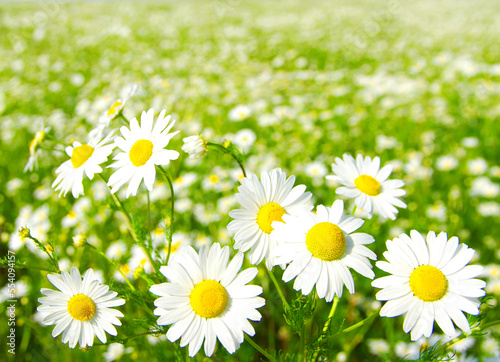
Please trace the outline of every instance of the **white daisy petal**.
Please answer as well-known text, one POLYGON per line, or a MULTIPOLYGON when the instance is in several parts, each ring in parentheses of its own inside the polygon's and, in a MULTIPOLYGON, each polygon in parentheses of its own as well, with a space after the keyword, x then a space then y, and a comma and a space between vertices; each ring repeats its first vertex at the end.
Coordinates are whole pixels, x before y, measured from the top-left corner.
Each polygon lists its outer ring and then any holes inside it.
POLYGON ((404 186, 404 182, 397 180, 387 180, 392 171, 392 165, 387 165, 380 169, 380 158, 376 157, 372 158, 368 156, 364 157, 360 154, 357 155, 355 160, 351 155, 344 154, 342 159, 337 157, 331 166, 335 175, 329 175, 325 177, 328 179, 333 179, 342 185, 336 189, 336 193, 355 200, 355 205, 359 208, 363 208, 369 219, 375 213, 379 214, 383 219, 388 218, 395 219, 398 211, 394 206, 405 208, 406 204, 397 197, 405 195, 405 192, 399 188, 404 186))
POLYGON ((42 323, 46 325, 56 324, 51 336, 56 337, 62 333, 62 343, 69 343, 69 348, 74 348, 78 342, 81 347, 92 346, 95 334, 104 344, 106 340, 104 331, 116 336, 116 330, 112 324, 121 325, 120 321, 115 317, 123 317, 123 313, 109 307, 124 305, 125 300, 116 297, 117 293, 113 292, 108 292, 109 288, 95 280, 93 270, 89 269, 82 277, 77 268, 72 268, 69 274, 63 271, 60 275, 51 274, 47 276, 51 283, 58 288, 61 292, 52 291, 48 289, 42 289, 41 293, 48 296, 37 300, 42 304, 36 310, 47 314, 42 323))
POLYGON ((404 331, 411 334, 411 339, 416 340, 423 336, 429 337, 432 333, 435 320, 445 334, 451 337, 455 335, 455 329, 453 322, 466 333, 471 330, 467 320, 462 312, 475 315, 479 314, 479 297, 486 295, 483 289, 487 286, 483 280, 473 279, 481 274, 483 268, 479 266, 470 266, 466 265, 472 258, 474 251, 463 244, 459 245, 457 237, 453 237, 448 240, 446 232, 437 235, 433 232, 428 232, 426 241, 417 231, 411 230, 411 238, 404 234, 392 240, 386 242, 388 251, 383 254, 389 262, 376 262, 377 267, 393 275, 377 279, 372 282, 372 286, 383 289, 376 294, 377 300, 387 300, 380 313, 381 316, 393 317, 407 312, 403 326, 404 331))
POLYGON ((167 333, 167 339, 173 342, 181 338, 180 347, 188 346, 189 356, 194 357, 198 352, 205 340, 204 352, 209 357, 213 354, 217 338, 230 353, 234 353, 243 341, 243 333, 254 332, 253 328, 247 320, 261 320, 261 315, 256 310, 264 305, 264 299, 257 296, 262 294, 262 287, 246 284, 256 277, 258 272, 257 268, 251 268, 238 273, 243 261, 243 253, 238 253, 228 265, 229 253, 229 246, 222 247, 215 242, 208 250, 205 246, 197 254, 192 247, 186 247, 180 257, 172 260, 168 267, 162 267, 161 272, 169 279, 168 283, 153 285, 150 289, 153 293, 160 296, 154 303, 157 308, 153 313, 159 317, 157 321, 159 325, 171 325, 167 333), (188 270, 190 268, 197 269, 194 273, 188 270))

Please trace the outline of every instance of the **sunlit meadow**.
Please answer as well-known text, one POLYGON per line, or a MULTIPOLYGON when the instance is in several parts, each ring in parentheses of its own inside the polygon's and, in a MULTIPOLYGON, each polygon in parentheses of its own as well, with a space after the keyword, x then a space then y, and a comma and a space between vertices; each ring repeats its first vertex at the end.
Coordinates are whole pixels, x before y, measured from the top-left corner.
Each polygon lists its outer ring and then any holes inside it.
POLYGON ((0 2, 0 244, 2 256, 0 350, 2 360, 33 361, 187 361, 387 361, 408 360, 497 361, 500 357, 498 301, 500 297, 500 42, 500 4, 494 1, 352 1, 215 1, 123 2, 0 2))

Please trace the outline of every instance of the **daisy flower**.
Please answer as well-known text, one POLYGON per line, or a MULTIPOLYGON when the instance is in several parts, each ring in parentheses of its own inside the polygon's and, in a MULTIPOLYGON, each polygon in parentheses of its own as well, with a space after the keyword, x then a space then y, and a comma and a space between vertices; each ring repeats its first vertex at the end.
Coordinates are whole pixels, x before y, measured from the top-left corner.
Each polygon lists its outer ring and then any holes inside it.
POLYGON ((154 114, 154 110, 152 108, 147 112, 143 111, 141 115, 141 126, 135 117, 130 121, 130 129, 124 126, 120 129, 122 136, 115 139, 115 144, 123 151, 114 157, 115 163, 109 166, 118 169, 109 177, 108 185, 112 187, 111 192, 116 192, 125 182, 129 182, 126 194, 127 199, 130 195, 135 196, 141 181, 143 178, 148 191, 152 190, 156 174, 155 165, 168 165, 171 160, 176 160, 179 156, 179 152, 165 149, 172 137, 176 135, 179 131, 168 133, 175 123, 175 121, 170 123, 170 115, 165 117, 166 110, 162 110, 153 128, 154 114))
POLYGON ((203 156, 207 153, 207 143, 205 139, 200 135, 195 135, 183 138, 184 145, 182 146, 182 150, 188 154, 190 159, 195 159, 199 158, 203 156))
POLYGON ((62 333, 62 343, 69 343, 69 347, 74 348, 79 341, 80 348, 93 345, 95 334, 102 343, 106 343, 106 332, 111 335, 116 336, 117 332, 113 325, 121 326, 121 322, 116 317, 123 317, 123 313, 111 308, 123 305, 126 300, 116 297, 118 293, 109 291, 109 287, 100 283, 95 276, 92 269, 88 269, 82 278, 77 268, 73 267, 69 273, 62 271, 61 275, 55 274, 46 275, 48 279, 59 291, 42 288, 41 293, 45 296, 38 299, 41 304, 36 310, 45 314, 42 325, 56 325, 52 332, 54 338, 62 333))
POLYGON ((374 238, 366 233, 352 233, 363 225, 364 221, 350 216, 344 216, 344 204, 342 200, 336 200, 330 208, 319 204, 316 214, 308 211, 296 216, 284 215, 283 219, 284 223, 273 222, 274 230, 271 235, 278 241, 278 247, 274 250, 275 264, 289 264, 283 274, 283 280, 287 282, 296 278, 293 286, 295 290, 302 290, 302 294, 308 295, 315 285, 319 298, 325 298, 327 302, 332 301, 335 295, 341 298, 344 284, 352 295, 355 291, 354 281, 349 268, 368 278, 373 279, 374 275, 371 264, 368 258, 375 260, 377 255, 364 245, 374 243, 374 238))
POLYGON ((112 131, 102 140, 98 137, 93 138, 86 144, 82 144, 75 140, 72 146, 68 146, 65 150, 70 159, 61 164, 56 170, 56 174, 58 175, 52 185, 56 191, 60 190, 59 197, 63 194, 66 195, 69 190, 71 190, 73 197, 77 198, 84 194, 82 181, 84 172, 91 181, 96 173, 101 173, 102 169, 99 165, 107 160, 107 158, 111 153, 116 145, 108 143, 113 135, 112 131))
POLYGON ((374 212, 385 218, 396 219, 396 215, 398 211, 394 206, 402 208, 406 208, 406 204, 398 197, 405 196, 406 192, 400 188, 404 186, 404 182, 400 180, 387 180, 392 171, 392 165, 387 165, 380 169, 380 158, 376 156, 373 160, 368 156, 364 158, 358 153, 356 160, 350 155, 344 153, 343 160, 337 157, 335 161, 331 166, 335 175, 326 176, 327 179, 336 181, 344 186, 337 188, 336 193, 346 197, 355 199, 355 205, 364 209, 369 212, 369 218, 371 218, 374 212))
POLYGON ((37 131, 34 138, 30 142, 29 146, 29 150, 30 154, 29 159, 23 171, 24 172, 31 171, 37 168, 37 164, 38 158, 41 152, 39 148, 37 148, 40 143, 44 140, 46 134, 50 129, 50 127, 44 127, 44 124, 42 124, 41 130, 37 131))
POLYGON ((279 167, 269 173, 265 171, 261 173, 261 181, 256 175, 252 174, 242 180, 235 198, 243 208, 230 211, 228 215, 235 219, 228 224, 227 229, 235 233, 234 237, 235 241, 234 248, 245 252, 250 249, 249 259, 252 264, 259 264, 265 257, 268 270, 272 268, 271 250, 276 247, 276 242, 270 237, 273 230, 272 222, 277 221, 282 221, 285 214, 295 214, 304 210, 312 210, 312 205, 306 204, 313 194, 305 192, 306 186, 302 185, 294 186, 295 176, 290 176, 287 180, 286 175, 279 167))
POLYGON ((452 321, 467 334, 470 330, 470 326, 462 311, 476 316, 479 312, 480 302, 476 299, 485 295, 483 289, 487 284, 483 281, 475 278, 483 273, 483 266, 467 266, 476 251, 463 244, 459 244, 458 237, 447 238, 447 234, 443 232, 437 236, 433 231, 429 232, 425 241, 418 231, 412 229, 410 236, 403 234, 391 241, 386 242, 388 251, 383 254, 388 261, 380 261, 376 263, 377 267, 391 274, 373 281, 371 286, 383 289, 375 295, 378 300, 387 301, 380 312, 380 316, 393 317, 407 313, 402 327, 406 333, 411 332, 411 339, 415 341, 423 336, 428 337, 432 334, 434 321, 436 321, 445 334, 451 337, 455 335, 455 329, 452 321))
POLYGON ((258 272, 257 268, 251 268, 238 273, 242 265, 243 259, 243 253, 238 253, 228 265, 229 257, 229 247, 225 246, 221 249, 220 245, 216 243, 211 246, 210 251, 203 247, 198 255, 191 246, 187 246, 181 253, 180 257, 174 256, 170 261, 169 265, 161 267, 160 271, 170 282, 154 285, 149 290, 154 294, 160 296, 154 303, 157 308, 153 313, 158 316, 158 325, 172 325, 165 336, 173 343, 181 337, 180 346, 183 347, 189 344, 189 356, 194 357, 205 340, 204 349, 206 356, 210 357, 214 351, 217 338, 229 353, 233 353, 237 350, 244 339, 243 331, 252 337, 255 333, 254 329, 248 320, 257 321, 261 320, 261 315, 256 309, 262 307, 265 303, 264 298, 258 297, 262 292, 262 287, 253 285, 245 285, 255 278, 258 272))
POLYGON ((137 81, 126 86, 122 91, 123 99, 122 98, 118 98, 109 109, 106 115, 110 120, 117 116, 122 110, 125 105, 128 101, 135 93, 140 85, 137 81))

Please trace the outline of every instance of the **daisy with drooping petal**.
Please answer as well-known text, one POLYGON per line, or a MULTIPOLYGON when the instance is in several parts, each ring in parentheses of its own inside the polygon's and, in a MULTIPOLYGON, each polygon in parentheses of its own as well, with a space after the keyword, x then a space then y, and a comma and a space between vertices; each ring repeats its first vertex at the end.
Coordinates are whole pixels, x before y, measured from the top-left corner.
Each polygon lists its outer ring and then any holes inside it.
POLYGON ((84 195, 83 184, 83 174, 85 173, 89 179, 93 179, 95 173, 101 173, 102 169, 99 165, 107 160, 107 158, 111 153, 116 145, 108 143, 113 135, 113 131, 101 140, 100 137, 93 138, 86 144, 82 144, 77 141, 73 141, 73 146, 68 146, 65 150, 70 159, 59 166, 56 171, 57 177, 51 187, 55 187, 55 191, 60 190, 59 197, 71 190, 73 197, 77 198, 81 195, 84 195))
POLYGON ((188 154, 190 159, 197 159, 203 156, 207 153, 207 143, 205 139, 200 135, 195 135, 183 138, 184 144, 181 149, 188 154))
POLYGON ((29 152, 30 154, 29 159, 23 171, 24 172, 31 171, 37 168, 37 164, 38 158, 40 154, 40 150, 38 146, 44 139, 46 134, 50 129, 50 127, 44 127, 44 125, 42 122, 41 130, 37 131, 34 137, 30 142, 29 147, 29 152))
POLYGON ((154 110, 151 109, 147 112, 143 111, 141 115, 141 126, 135 117, 130 121, 130 129, 124 126, 120 129, 122 136, 115 139, 115 144, 123 151, 114 157, 115 163, 109 166, 118 169, 109 177, 108 185, 112 187, 111 192, 114 193, 123 185, 127 182, 129 183, 126 193, 127 198, 131 195, 135 196, 140 184, 143 179, 148 191, 152 190, 156 175, 155 165, 160 165, 165 166, 179 157, 179 152, 165 149, 171 138, 175 136, 179 131, 168 133, 175 123, 175 121, 170 122, 171 115, 165 117, 166 110, 162 110, 153 128, 154 114, 154 110))
POLYGON ((352 295, 355 291, 354 283, 349 267, 367 278, 374 279, 374 273, 369 259, 376 260, 376 254, 364 245, 374 243, 374 237, 365 233, 352 233, 363 225, 364 221, 350 216, 344 216, 344 203, 340 200, 336 200, 331 208, 319 204, 316 214, 312 212, 304 212, 298 216, 283 215, 284 223, 274 222, 272 235, 278 242, 278 246, 274 251, 275 258, 274 265, 290 263, 283 274, 283 280, 287 282, 296 278, 293 286, 295 290, 302 290, 302 294, 308 295, 315 285, 318 297, 325 298, 327 302, 332 301, 335 295, 341 298, 344 284, 352 295))
POLYGON ((239 204, 244 208, 230 211, 228 215, 235 219, 228 224, 227 229, 235 233, 234 237, 235 241, 234 248, 245 252, 250 249, 249 259, 252 264, 259 264, 265 257, 268 270, 272 269, 274 264, 271 258, 271 250, 276 247, 276 241, 272 240, 271 235, 273 229, 272 222, 277 221, 282 221, 285 214, 293 215, 303 211, 310 211, 313 206, 307 203, 312 196, 311 192, 305 192, 306 186, 302 185, 294 186, 295 176, 291 176, 287 179, 286 174, 278 167, 269 173, 265 171, 261 173, 261 181, 256 175, 252 174, 242 180, 236 198, 239 204))
POLYGON ((102 343, 106 343, 106 333, 116 336, 117 332, 114 325, 120 326, 121 324, 117 317, 123 317, 123 313, 111 308, 123 305, 126 300, 116 297, 118 293, 109 291, 109 287, 100 283, 96 278, 92 269, 88 269, 82 278, 77 268, 73 267, 69 273, 63 271, 61 275, 55 274, 46 275, 48 279, 59 291, 42 288, 41 293, 45 296, 38 299, 41 304, 36 310, 45 314, 42 325, 56 325, 52 332, 54 338, 62 333, 62 343, 69 343, 69 348, 74 348, 78 342, 81 348, 92 347, 95 334, 102 343))
POLYGON ((189 344, 189 356, 194 357, 205 340, 204 349, 206 356, 210 357, 214 351, 217 338, 229 353, 233 353, 237 350, 244 339, 243 333, 253 336, 256 332, 248 320, 257 321, 261 320, 261 315, 256 309, 262 307, 265 303, 264 298, 258 297, 262 292, 262 287, 253 285, 245 285, 255 278, 258 272, 257 268, 250 268, 238 273, 243 263, 243 253, 238 253, 228 265, 229 257, 229 247, 225 246, 221 249, 220 245, 216 243, 209 249, 202 247, 199 254, 190 246, 185 247, 182 251, 171 259, 168 266, 161 267, 160 271, 170 282, 154 285, 149 290, 160 297, 154 303, 157 308, 153 314, 160 316, 157 321, 158 325, 172 325, 166 335, 168 340, 173 342, 181 338, 180 346, 183 347, 189 344))
POLYGON ((380 158, 376 156, 373 160, 368 156, 364 157, 358 153, 356 160, 350 155, 344 154, 342 159, 337 157, 335 161, 331 166, 335 175, 326 176, 326 178, 336 181, 344 186, 337 188, 336 193, 349 198, 354 198, 356 206, 368 211, 370 219, 374 212, 384 218, 396 219, 396 215, 398 211, 395 206, 406 209, 406 205, 399 197, 406 195, 406 190, 399 189, 405 184, 400 180, 387 180, 392 171, 392 165, 387 165, 380 169, 380 158))
POLYGON ((463 311, 473 315, 478 315, 480 303, 478 299, 486 294, 482 289, 487 285, 484 281, 475 278, 483 273, 483 267, 476 265, 467 266, 476 251, 463 244, 459 244, 458 237, 453 237, 448 240, 447 234, 443 232, 437 235, 432 231, 428 233, 426 241, 418 231, 412 229, 410 236, 403 234, 391 241, 386 242, 388 251, 383 253, 388 262, 382 261, 377 262, 375 266, 393 275, 378 278, 372 282, 372 286, 383 289, 375 295, 378 300, 387 301, 380 312, 380 316, 393 317, 407 313, 403 325, 405 333, 411 332, 411 340, 417 340, 423 336, 428 337, 432 334, 434 321, 436 321, 446 335, 453 336, 456 332, 452 321, 467 334, 471 330, 467 319, 464 315, 463 311))

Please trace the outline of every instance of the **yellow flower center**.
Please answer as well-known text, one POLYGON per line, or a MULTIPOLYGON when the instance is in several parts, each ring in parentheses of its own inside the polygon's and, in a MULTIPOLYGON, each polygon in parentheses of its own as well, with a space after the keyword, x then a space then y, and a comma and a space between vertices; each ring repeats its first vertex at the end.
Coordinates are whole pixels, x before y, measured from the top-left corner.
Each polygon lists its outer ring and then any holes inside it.
POLYGON ((129 157, 133 165, 137 167, 144 165, 148 161, 152 155, 153 151, 153 143, 150 141, 145 139, 137 140, 131 148, 129 153, 129 157))
POLYGON ((444 274, 440 270, 433 266, 427 265, 421 265, 412 272, 409 282, 412 293, 420 299, 426 302, 433 302, 441 299, 446 293, 448 289, 448 282, 444 274))
POLYGON ((71 162, 74 168, 78 168, 82 166, 92 155, 94 151, 94 148, 88 145, 84 144, 74 148, 72 154, 71 158, 71 162))
POLYGON ((257 214, 257 223, 260 229, 265 233, 269 234, 275 229, 271 225, 273 221, 278 221, 283 222, 282 216, 285 214, 285 209, 278 204, 273 202, 270 202, 260 207, 260 208, 257 214))
POLYGON ((96 306, 93 300, 89 297, 83 294, 76 294, 68 301, 67 308, 70 315, 75 319, 83 322, 88 320, 93 317, 96 311, 96 306))
POLYGON ((307 248, 312 255, 317 258, 326 261, 332 261, 340 258, 344 253, 346 245, 346 241, 344 233, 337 225, 329 222, 322 222, 313 226, 306 235, 306 244, 307 248))
POLYGON ((107 115, 108 117, 118 112, 116 108, 122 105, 122 102, 118 100, 116 101, 115 101, 113 105, 112 105, 108 111, 107 115))
POLYGON ((213 280, 204 280, 195 286, 190 295, 190 303, 195 313, 201 317, 208 318, 216 317, 224 311, 227 305, 228 297, 226 290, 220 283, 213 280))
POLYGON ((357 178, 356 177, 355 184, 356 188, 360 190, 362 192, 370 196, 375 196, 379 194, 380 194, 381 185, 380 184, 376 179, 370 176, 366 175, 362 175, 357 178))
POLYGON ((31 140, 29 146, 30 154, 33 154, 35 151, 37 145, 42 142, 45 136, 45 132, 43 131, 37 131, 34 138, 31 140))
POLYGON ((214 183, 214 184, 218 182, 220 181, 218 180, 220 180, 218 176, 214 174, 210 175, 209 178, 210 182, 214 183))

